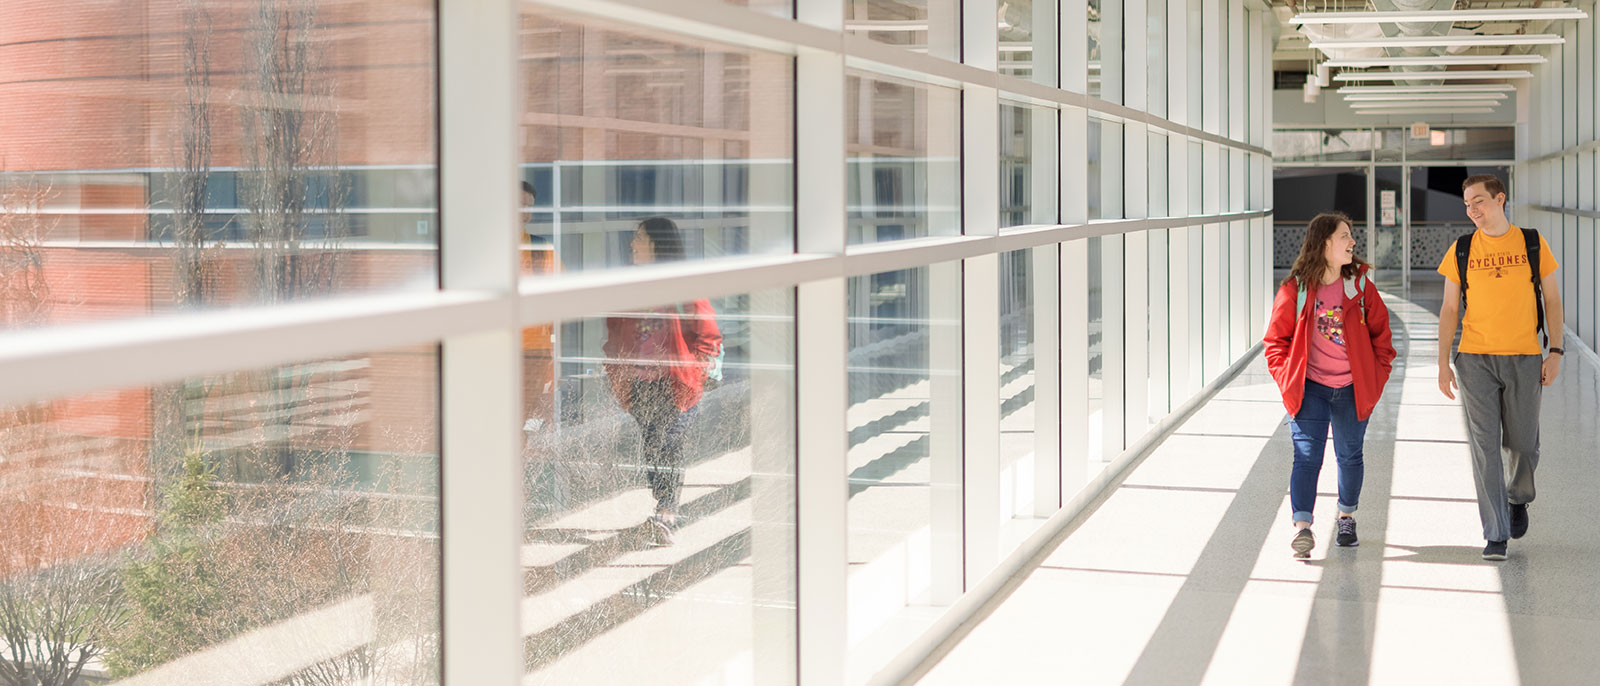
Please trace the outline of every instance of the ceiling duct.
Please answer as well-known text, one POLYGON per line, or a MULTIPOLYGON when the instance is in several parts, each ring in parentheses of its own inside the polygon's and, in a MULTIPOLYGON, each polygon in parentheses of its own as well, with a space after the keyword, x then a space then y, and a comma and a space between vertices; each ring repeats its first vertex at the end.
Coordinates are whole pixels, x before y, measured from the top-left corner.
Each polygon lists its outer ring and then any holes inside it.
MULTIPOLYGON (((1440 36, 1450 34, 1454 22, 1448 20, 1433 22, 1406 22, 1378 25, 1386 37, 1409 36, 1440 36)), ((1454 8, 1456 0, 1371 0, 1376 11, 1405 11, 1409 12, 1432 11, 1446 11, 1454 8)), ((1442 47, 1402 47, 1398 48, 1382 48, 1391 57, 1444 55, 1447 49, 1442 47)), ((1390 67, 1394 71, 1442 71, 1446 67, 1440 66, 1390 67)))

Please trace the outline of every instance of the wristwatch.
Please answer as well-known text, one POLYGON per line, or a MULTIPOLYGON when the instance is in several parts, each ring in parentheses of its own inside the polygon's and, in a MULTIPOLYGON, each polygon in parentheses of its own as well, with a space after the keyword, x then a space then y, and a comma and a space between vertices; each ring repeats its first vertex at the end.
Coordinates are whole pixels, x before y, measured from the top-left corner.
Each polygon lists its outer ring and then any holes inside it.
POLYGON ((1560 347, 1550 347, 1547 351, 1551 354, 1560 354, 1564 356, 1564 349, 1560 347))

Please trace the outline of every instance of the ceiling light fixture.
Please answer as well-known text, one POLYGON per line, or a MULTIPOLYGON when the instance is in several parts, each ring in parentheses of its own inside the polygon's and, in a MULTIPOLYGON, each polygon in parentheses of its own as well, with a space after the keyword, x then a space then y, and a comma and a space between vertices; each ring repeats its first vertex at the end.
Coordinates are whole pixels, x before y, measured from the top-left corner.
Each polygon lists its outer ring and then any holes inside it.
POLYGON ((1453 85, 1380 86, 1347 86, 1340 88, 1337 92, 1345 95, 1368 94, 1438 93, 1453 93, 1512 92, 1516 91, 1516 86, 1509 84, 1459 84, 1453 85))
POLYGON ((1503 104, 1497 101, 1488 100, 1458 99, 1452 100, 1417 102, 1394 101, 1390 102, 1347 102, 1346 104, 1353 109, 1360 110, 1409 108, 1422 106, 1469 107, 1494 107, 1503 104))
POLYGON ((1347 102, 1398 101, 1425 101, 1471 99, 1496 100, 1505 100, 1508 96, 1503 93, 1470 92, 1450 93, 1365 93, 1347 94, 1342 91, 1338 91, 1347 102))
POLYGON ((1397 115, 1436 114, 1492 114, 1495 110, 1491 108, 1480 108, 1468 107, 1466 108, 1428 108, 1393 110, 1358 110, 1353 113, 1360 115, 1380 115, 1384 116, 1397 115))
POLYGON ((1549 62, 1544 56, 1535 54, 1523 54, 1521 55, 1457 55, 1398 57, 1351 58, 1331 59, 1327 63, 1330 67, 1345 68, 1404 66, 1496 65, 1503 64, 1543 64, 1549 62))
POLYGON ((1563 36, 1552 34, 1495 35, 1483 35, 1404 36, 1369 38, 1354 38, 1313 40, 1309 47, 1321 50, 1362 48, 1451 47, 1508 46, 1565 44, 1563 36))
POLYGON ((1478 22, 1491 21, 1540 21, 1579 20, 1589 17, 1585 11, 1577 8, 1508 8, 1496 9, 1426 11, 1309 12, 1296 15, 1288 22, 1292 25, 1330 24, 1357 24, 1446 21, 1478 22))
POLYGON ((1369 72, 1343 72, 1332 79, 1336 81, 1398 80, 1445 80, 1468 79, 1531 79, 1533 73, 1525 70, 1464 70, 1462 71, 1391 71, 1369 72))

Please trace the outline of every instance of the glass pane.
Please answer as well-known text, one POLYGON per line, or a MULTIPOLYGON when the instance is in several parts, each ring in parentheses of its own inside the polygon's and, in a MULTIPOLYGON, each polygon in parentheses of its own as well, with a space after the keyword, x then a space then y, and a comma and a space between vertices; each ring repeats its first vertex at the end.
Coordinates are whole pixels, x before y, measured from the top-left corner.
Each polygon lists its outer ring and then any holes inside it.
POLYGON ((959 153, 960 145, 958 91, 916 84, 861 73, 851 73, 846 81, 849 236, 850 245, 923 237, 959 235, 960 231, 959 153))
POLYGON ((1088 346, 1088 451, 1091 473, 1098 471, 1104 452, 1104 413, 1105 397, 1104 317, 1105 305, 1102 237, 1087 238, 1088 292, 1088 320, 1087 324, 1088 346))
POLYGON ((1000 3, 998 11, 998 72, 1011 75, 1052 86, 1057 85, 1057 0, 1007 0, 1000 3))
POLYGON ((763 14, 787 18, 793 18, 793 0, 721 0, 727 4, 747 7, 753 11, 763 14))
POLYGON ((1410 265, 1414 276, 1434 274, 1443 256, 1460 235, 1474 231, 1476 227, 1466 215, 1461 185, 1470 175, 1493 174, 1504 180, 1509 178, 1510 171, 1508 167, 1462 166, 1417 167, 1410 167, 1410 265))
POLYGON ((999 107, 1000 137, 1000 168, 999 191, 1000 206, 999 227, 1004 228, 1029 224, 1033 223, 1033 163, 1033 112, 1027 107, 1002 103, 999 107))
POLYGON ((138 675, 142 683, 193 684, 439 683, 438 397, 436 348, 430 345, 202 377, 147 388, 117 389, 4 409, 0 416, 0 614, 10 660, 30 661, 39 671, 19 684, 66 684, 80 681, 47 671, 54 656, 85 660, 84 680, 96 683, 138 675))
POLYGON ((1453 129, 1432 129, 1425 138, 1406 137, 1406 159, 1411 161, 1426 160, 1510 160, 1515 158, 1515 130, 1510 127, 1455 128, 1453 129))
POLYGON ((1167 26, 1168 0, 1147 0, 1147 9, 1146 26, 1148 112, 1166 118, 1168 88, 1167 71, 1168 31, 1167 26))
POLYGON ((793 57, 672 35, 538 8, 524 10, 522 77, 525 105, 522 158, 524 272, 534 274, 615 267, 679 259, 695 260, 737 255, 792 252, 793 245, 793 57), (643 255, 632 248, 640 235, 652 250, 643 255))
POLYGON ((959 263, 944 264, 853 278, 848 283, 849 408, 848 617, 849 683, 863 683, 922 631, 937 613, 926 608, 951 603, 962 591, 961 406, 962 402, 959 263))
POLYGON ((732 684, 792 682, 795 671, 794 322, 792 289, 781 289, 611 313, 524 331, 525 539, 523 554, 528 586, 522 610, 530 684, 663 683, 732 684))
POLYGON ((948 0, 844 0, 846 30, 879 42, 899 46, 911 51, 952 60, 959 59, 960 45, 960 3, 948 0))
POLYGON ((129 0, 61 9, 37 5, 6 13, 5 81, 0 87, 0 230, 10 263, 27 265, 27 287, 0 292, 0 311, 26 311, 27 317, 0 317, 0 328, 147 316, 177 310, 266 304, 358 293, 431 290, 437 287, 433 3, 308 0, 286 5, 129 0))
POLYGON ((1102 174, 1101 170, 1103 153, 1102 148, 1103 125, 1101 119, 1090 117, 1087 124, 1087 196, 1088 220, 1101 219, 1103 212, 1102 201, 1102 174))
POLYGON ((1087 0, 1088 63, 1088 95, 1116 103, 1122 102, 1123 74, 1123 3, 1119 0, 1087 0))
POLYGON ((1029 249, 1000 254, 1000 364, 1001 384, 1000 463, 1002 512, 1006 515, 1002 525, 1003 551, 1009 551, 1037 528, 1039 521, 1035 517, 1035 444, 1038 418, 1035 414, 1035 328, 1033 251, 1029 249))
POLYGON ((1088 138, 1089 214, 1089 219, 1120 219, 1124 217, 1123 130, 1123 124, 1119 121, 1104 120, 1090 117, 1088 138))
POLYGON ((1383 142, 1379 132, 1368 130, 1323 130, 1309 131, 1279 130, 1273 132, 1274 160, 1282 162, 1293 161, 1368 161, 1383 142))
POLYGON ((1169 178, 1168 159, 1168 136, 1150 132, 1148 139, 1148 195, 1147 216, 1152 218, 1167 217, 1169 212, 1168 203, 1169 194, 1168 183, 1169 178))

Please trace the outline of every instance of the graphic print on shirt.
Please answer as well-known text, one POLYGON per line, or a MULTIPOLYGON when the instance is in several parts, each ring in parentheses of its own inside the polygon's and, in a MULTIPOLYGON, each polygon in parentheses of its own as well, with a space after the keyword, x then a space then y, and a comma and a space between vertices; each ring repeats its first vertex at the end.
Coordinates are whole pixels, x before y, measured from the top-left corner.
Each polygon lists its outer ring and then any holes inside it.
POLYGON ((1342 305, 1335 305, 1329 308, 1320 298, 1317 302, 1317 309, 1315 319, 1316 330, 1319 335, 1337 345, 1344 347, 1345 343, 1342 320, 1342 305))
POLYGON ((1475 274, 1481 278, 1485 275, 1491 278, 1500 279, 1512 276, 1510 268, 1519 267, 1517 278, 1527 279, 1527 271, 1528 260, 1525 245, 1518 243, 1514 250, 1500 251, 1480 255, 1475 242, 1472 256, 1468 259, 1468 275, 1469 283, 1475 274))

